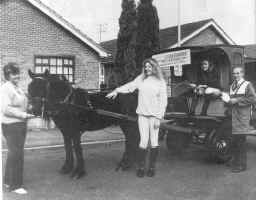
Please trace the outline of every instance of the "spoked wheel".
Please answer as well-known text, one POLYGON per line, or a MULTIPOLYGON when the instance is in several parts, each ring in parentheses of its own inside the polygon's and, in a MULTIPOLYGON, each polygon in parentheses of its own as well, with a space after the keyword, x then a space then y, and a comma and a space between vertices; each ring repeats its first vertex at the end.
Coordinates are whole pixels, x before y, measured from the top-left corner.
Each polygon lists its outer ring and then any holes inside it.
MULTIPOLYGON (((217 131, 213 139, 214 151, 215 158, 217 162, 222 163, 226 162, 231 158, 231 154, 232 136, 232 131, 231 124, 222 124, 220 128, 217 131)), ((230 122, 226 122, 224 123, 228 123, 230 122)))
POLYGON ((169 131, 166 138, 166 144, 169 151, 176 153, 180 153, 189 146, 189 145, 191 141, 191 136, 185 133, 172 131, 169 131))

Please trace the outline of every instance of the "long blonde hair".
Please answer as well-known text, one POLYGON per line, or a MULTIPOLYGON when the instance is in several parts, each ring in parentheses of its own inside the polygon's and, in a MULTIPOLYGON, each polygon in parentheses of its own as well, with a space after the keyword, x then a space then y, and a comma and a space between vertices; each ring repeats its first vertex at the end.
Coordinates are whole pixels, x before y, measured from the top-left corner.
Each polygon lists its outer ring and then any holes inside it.
POLYGON ((142 64, 143 67, 142 70, 143 79, 147 78, 147 76, 145 72, 145 68, 147 63, 148 63, 152 66, 152 70, 153 76, 154 76, 158 79, 162 81, 164 81, 163 74, 161 69, 157 61, 158 60, 156 60, 153 58, 147 58, 149 59, 145 59, 142 64))

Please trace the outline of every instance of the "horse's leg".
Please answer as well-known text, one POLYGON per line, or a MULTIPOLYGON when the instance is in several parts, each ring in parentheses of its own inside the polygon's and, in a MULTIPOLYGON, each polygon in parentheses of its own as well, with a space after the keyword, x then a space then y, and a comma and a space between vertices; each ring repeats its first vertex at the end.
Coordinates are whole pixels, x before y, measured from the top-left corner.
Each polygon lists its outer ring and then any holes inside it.
POLYGON ((77 159, 77 163, 76 167, 72 173, 71 177, 76 177, 78 179, 86 175, 86 171, 84 166, 84 162, 82 149, 81 144, 81 133, 77 132, 79 133, 74 133, 74 135, 72 137, 75 153, 77 159))
POLYGON ((65 151, 66 155, 66 158, 65 162, 60 171, 60 173, 65 174, 70 173, 73 169, 74 158, 73 157, 72 142, 71 137, 64 133, 61 134, 63 134, 64 142, 65 151))
POLYGON ((136 156, 138 145, 139 140, 139 136, 137 124, 133 123, 125 122, 120 126, 125 136, 125 151, 123 154, 123 156, 117 168, 117 169, 121 168, 123 170, 127 170, 131 168, 132 167, 136 160, 136 156))

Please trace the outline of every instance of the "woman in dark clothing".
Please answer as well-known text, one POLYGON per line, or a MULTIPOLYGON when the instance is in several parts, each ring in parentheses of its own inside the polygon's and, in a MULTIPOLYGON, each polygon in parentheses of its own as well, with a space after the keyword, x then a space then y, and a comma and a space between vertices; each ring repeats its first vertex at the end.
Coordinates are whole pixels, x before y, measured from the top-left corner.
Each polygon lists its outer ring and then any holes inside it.
MULTIPOLYGON (((201 88, 205 88, 209 87, 221 89, 220 82, 220 78, 219 74, 217 70, 214 66, 209 60, 205 59, 201 62, 200 68, 197 75, 197 82, 196 84, 192 84, 190 85, 194 86, 199 92, 201 88)), ((209 107, 210 101, 213 97, 212 95, 205 95, 204 97, 204 101, 201 113, 201 115, 206 115, 208 107, 209 107)), ((198 102, 198 97, 197 97, 193 100, 192 105, 192 111, 194 114, 196 106, 198 102)))
POLYGON ((198 80, 197 84, 200 85, 207 87, 217 88, 220 89, 220 79, 218 71, 216 69, 212 63, 207 60, 203 60, 201 63, 200 70, 198 72, 198 80))

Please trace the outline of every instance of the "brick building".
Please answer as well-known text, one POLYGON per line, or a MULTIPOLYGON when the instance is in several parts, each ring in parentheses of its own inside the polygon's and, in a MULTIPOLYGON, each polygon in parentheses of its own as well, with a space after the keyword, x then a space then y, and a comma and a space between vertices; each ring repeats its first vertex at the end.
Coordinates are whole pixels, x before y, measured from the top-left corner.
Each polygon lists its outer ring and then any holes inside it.
POLYGON ((49 69, 52 74, 64 74, 72 83, 76 79, 80 79, 80 86, 84 88, 90 88, 94 89, 99 88, 102 69, 101 58, 107 56, 106 51, 99 45, 79 30, 72 25, 51 9, 38 0, 0 0, 0 63, 1 69, 7 62, 17 62, 20 66, 22 70, 22 87, 25 89, 30 81, 27 71, 29 68, 36 73, 42 73, 45 69, 49 69))
MULTIPOLYGON (((231 45, 235 44, 234 42, 224 31, 213 19, 209 19, 186 24, 181 25, 181 46, 201 46, 206 45, 227 44, 231 45)), ((178 30, 177 26, 173 26, 175 27, 170 27, 160 30, 160 46, 161 50, 163 50, 172 48, 177 47, 178 30)), ((115 57, 116 51, 116 45, 117 39, 104 42, 100 43, 108 52, 111 56, 106 59, 103 59, 103 63, 105 64, 105 69, 106 73, 105 78, 106 84, 108 81, 108 71, 113 65, 113 61, 115 57)), ((164 74, 170 73, 169 71, 164 74)))

